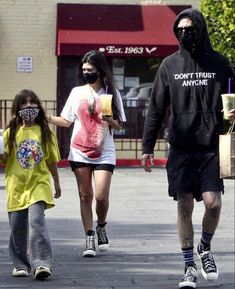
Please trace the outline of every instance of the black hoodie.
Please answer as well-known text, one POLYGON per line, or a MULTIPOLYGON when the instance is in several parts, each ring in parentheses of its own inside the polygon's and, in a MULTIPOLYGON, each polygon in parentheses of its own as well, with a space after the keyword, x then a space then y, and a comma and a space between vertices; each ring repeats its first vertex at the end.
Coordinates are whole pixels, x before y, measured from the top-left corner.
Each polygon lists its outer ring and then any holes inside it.
POLYGON ((184 150, 214 150, 218 149, 218 138, 223 129, 223 123, 222 104, 221 93, 228 93, 228 79, 234 77, 232 69, 227 59, 223 56, 212 49, 208 35, 206 23, 203 16, 198 10, 190 8, 183 11, 177 16, 174 26, 174 32, 177 37, 175 29, 182 18, 188 18, 192 20, 193 24, 196 29, 197 39, 195 50, 190 53, 180 45, 178 51, 164 59, 158 71, 155 79, 154 86, 150 99, 150 103, 144 127, 143 140, 143 153, 153 153, 156 140, 158 134, 168 106, 170 106, 169 131, 169 142, 172 147, 184 150))

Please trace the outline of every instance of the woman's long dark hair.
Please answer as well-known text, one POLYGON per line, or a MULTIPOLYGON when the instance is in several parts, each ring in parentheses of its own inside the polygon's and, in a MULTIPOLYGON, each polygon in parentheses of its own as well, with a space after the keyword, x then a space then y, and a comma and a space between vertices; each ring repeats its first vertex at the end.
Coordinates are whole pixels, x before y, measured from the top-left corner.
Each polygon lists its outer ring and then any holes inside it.
POLYGON ((84 63, 88 63, 94 66, 98 70, 102 86, 106 92, 106 93, 111 94, 113 95, 112 100, 112 105, 113 117, 114 119, 120 121, 118 122, 122 122, 121 113, 118 106, 117 99, 117 92, 113 83, 113 80, 111 72, 107 61, 103 53, 100 52, 95 50, 91 51, 87 52, 82 59, 82 60, 79 66, 79 72, 78 70, 79 80, 83 81, 82 80, 82 67, 84 63))
POLYGON ((14 99, 11 110, 11 115, 12 117, 7 127, 8 128, 10 128, 9 147, 10 151, 11 151, 15 142, 15 137, 19 127, 23 125, 23 121, 21 117, 19 116, 19 112, 21 109, 23 104, 25 104, 28 98, 30 98, 32 102, 36 104, 39 109, 39 113, 35 120, 35 121, 41 128, 42 139, 42 143, 45 147, 47 142, 52 142, 52 136, 50 128, 49 129, 47 118, 44 110, 42 106, 41 102, 38 97, 32 90, 24 89, 17 94, 14 99))

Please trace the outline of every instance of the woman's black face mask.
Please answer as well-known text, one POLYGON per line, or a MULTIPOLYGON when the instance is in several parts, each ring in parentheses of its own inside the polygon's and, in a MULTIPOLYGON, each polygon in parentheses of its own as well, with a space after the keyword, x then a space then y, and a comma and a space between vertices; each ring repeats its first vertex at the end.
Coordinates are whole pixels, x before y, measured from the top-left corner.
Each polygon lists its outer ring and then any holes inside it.
POLYGON ((186 50, 191 51, 195 48, 196 42, 196 31, 194 27, 192 26, 188 26, 184 27, 180 27, 176 28, 176 31, 177 37, 179 40, 179 41, 186 50))
POLYGON ((83 73, 83 80, 85 83, 92 84, 98 79, 98 73, 96 72, 85 72, 87 73, 83 73))

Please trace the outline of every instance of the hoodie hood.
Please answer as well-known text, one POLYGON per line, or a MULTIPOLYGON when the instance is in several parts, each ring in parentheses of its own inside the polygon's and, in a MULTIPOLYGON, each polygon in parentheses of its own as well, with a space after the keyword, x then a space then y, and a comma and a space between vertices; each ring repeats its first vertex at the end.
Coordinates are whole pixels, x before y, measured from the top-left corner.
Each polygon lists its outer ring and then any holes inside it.
MULTIPOLYGON (((173 28, 174 33, 177 39, 178 39, 177 32, 176 34, 176 29, 181 19, 185 18, 189 18, 192 22, 195 28, 196 32, 197 39, 195 45, 195 49, 193 54, 197 55, 206 54, 210 51, 212 50, 212 49, 208 33, 207 26, 205 19, 201 12, 198 10, 193 8, 189 8, 189 9, 184 10, 179 14, 178 15, 175 21, 173 28)), ((181 46, 180 44, 180 48, 184 48, 181 46)))
MULTIPOLYGON (((227 92, 228 83, 228 79, 234 77, 234 74, 227 58, 226 58, 211 48, 205 20, 201 13, 197 10, 193 9, 186 9, 177 16, 174 26, 175 35, 180 20, 185 17, 191 20, 195 29, 195 33, 194 44, 197 45, 197 50, 194 49, 189 52, 184 46, 180 45, 180 49, 167 57, 162 62, 158 70, 153 87, 147 114, 145 120, 143 138, 143 153, 153 153, 156 140, 168 108, 170 109, 170 115, 168 125, 169 128, 168 141, 171 147, 184 151, 217 151, 219 144, 219 134, 223 133, 223 124, 222 101, 221 94, 227 92)), ((185 26, 191 25, 185 21, 185 26)), ((185 29, 184 32, 189 31, 189 29, 185 29)))

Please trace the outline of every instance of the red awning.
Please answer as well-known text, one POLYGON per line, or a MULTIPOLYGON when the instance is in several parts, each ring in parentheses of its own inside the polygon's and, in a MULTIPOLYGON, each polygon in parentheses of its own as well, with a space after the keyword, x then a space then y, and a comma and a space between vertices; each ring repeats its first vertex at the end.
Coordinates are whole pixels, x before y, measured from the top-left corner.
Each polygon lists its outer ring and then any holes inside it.
POLYGON ((178 43, 173 33, 173 25, 177 14, 190 6, 131 5, 106 5, 84 4, 63 4, 59 3, 57 13, 57 36, 56 55, 83 55, 88 51, 94 49, 104 52, 108 56, 155 56, 164 57, 174 52, 178 48, 178 43))

